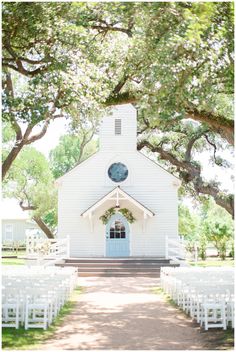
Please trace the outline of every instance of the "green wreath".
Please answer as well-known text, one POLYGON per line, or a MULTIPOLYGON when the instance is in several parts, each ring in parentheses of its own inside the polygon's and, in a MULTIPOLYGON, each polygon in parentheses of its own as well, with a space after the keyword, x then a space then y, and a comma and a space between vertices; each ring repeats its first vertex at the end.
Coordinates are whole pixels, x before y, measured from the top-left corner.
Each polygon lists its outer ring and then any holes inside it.
MULTIPOLYGON (((102 224, 107 224, 111 216, 115 214, 116 212, 116 207, 111 207, 113 208, 109 208, 99 219, 104 223, 102 224)), ((131 211, 126 208, 121 208, 123 209, 119 209, 119 213, 120 213, 126 218, 129 223, 133 223, 136 220, 133 215, 131 211)))

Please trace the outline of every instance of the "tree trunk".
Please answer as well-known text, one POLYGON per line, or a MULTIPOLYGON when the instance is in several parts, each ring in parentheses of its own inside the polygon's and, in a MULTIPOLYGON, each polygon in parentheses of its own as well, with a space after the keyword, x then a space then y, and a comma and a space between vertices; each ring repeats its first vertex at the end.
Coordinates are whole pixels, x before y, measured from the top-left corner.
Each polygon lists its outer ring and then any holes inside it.
POLYGON ((54 239, 55 237, 54 235, 48 227, 40 217, 36 216, 34 216, 33 219, 37 224, 40 228, 46 235, 49 239, 54 239))
POLYGON ((12 164, 20 152, 24 145, 25 144, 21 143, 19 144, 14 146, 10 152, 7 157, 4 161, 2 165, 2 179, 3 181, 5 177, 12 164))

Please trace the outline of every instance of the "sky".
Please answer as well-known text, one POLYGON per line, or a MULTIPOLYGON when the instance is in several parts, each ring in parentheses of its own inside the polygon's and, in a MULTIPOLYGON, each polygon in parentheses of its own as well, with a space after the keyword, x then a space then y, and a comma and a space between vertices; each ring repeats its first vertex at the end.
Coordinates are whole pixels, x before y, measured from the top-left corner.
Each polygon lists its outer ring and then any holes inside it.
MULTIPOLYGON (((49 155, 50 150, 55 148, 57 145, 61 136, 67 133, 68 122, 69 121, 64 118, 61 118, 54 120, 49 126, 47 131, 43 138, 35 142, 31 145, 48 157, 49 155)), ((37 129, 34 130, 37 132, 37 129)))

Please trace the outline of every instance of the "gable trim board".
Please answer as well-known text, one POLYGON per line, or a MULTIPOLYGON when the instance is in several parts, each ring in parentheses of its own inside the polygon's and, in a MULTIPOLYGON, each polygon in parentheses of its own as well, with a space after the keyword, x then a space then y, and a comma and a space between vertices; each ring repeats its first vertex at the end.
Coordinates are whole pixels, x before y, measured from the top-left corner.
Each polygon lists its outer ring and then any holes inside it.
POLYGON ((128 200, 132 203, 138 208, 144 212, 144 214, 148 215, 148 216, 152 217, 156 214, 150 210, 142 204, 120 188, 120 186, 116 186, 112 191, 108 193, 91 206, 80 215, 85 218, 99 207, 105 203, 105 201, 110 200, 112 196, 116 196, 117 197, 113 200, 116 200, 117 203, 120 200, 119 195, 121 195, 123 200, 128 200))

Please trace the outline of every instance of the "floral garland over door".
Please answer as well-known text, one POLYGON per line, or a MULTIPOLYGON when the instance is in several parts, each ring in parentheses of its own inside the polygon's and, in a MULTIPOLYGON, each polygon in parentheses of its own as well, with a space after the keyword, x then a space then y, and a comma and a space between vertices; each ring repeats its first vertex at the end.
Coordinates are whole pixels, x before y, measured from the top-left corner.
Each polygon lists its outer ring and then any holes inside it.
MULTIPOLYGON (((115 214, 117 212, 117 208, 115 207, 111 207, 113 208, 109 208, 99 219, 104 223, 102 224, 107 224, 111 216, 115 214)), ((121 208, 123 209, 118 209, 118 212, 122 214, 127 220, 129 223, 133 223, 136 220, 133 215, 131 211, 126 208, 121 208)))

